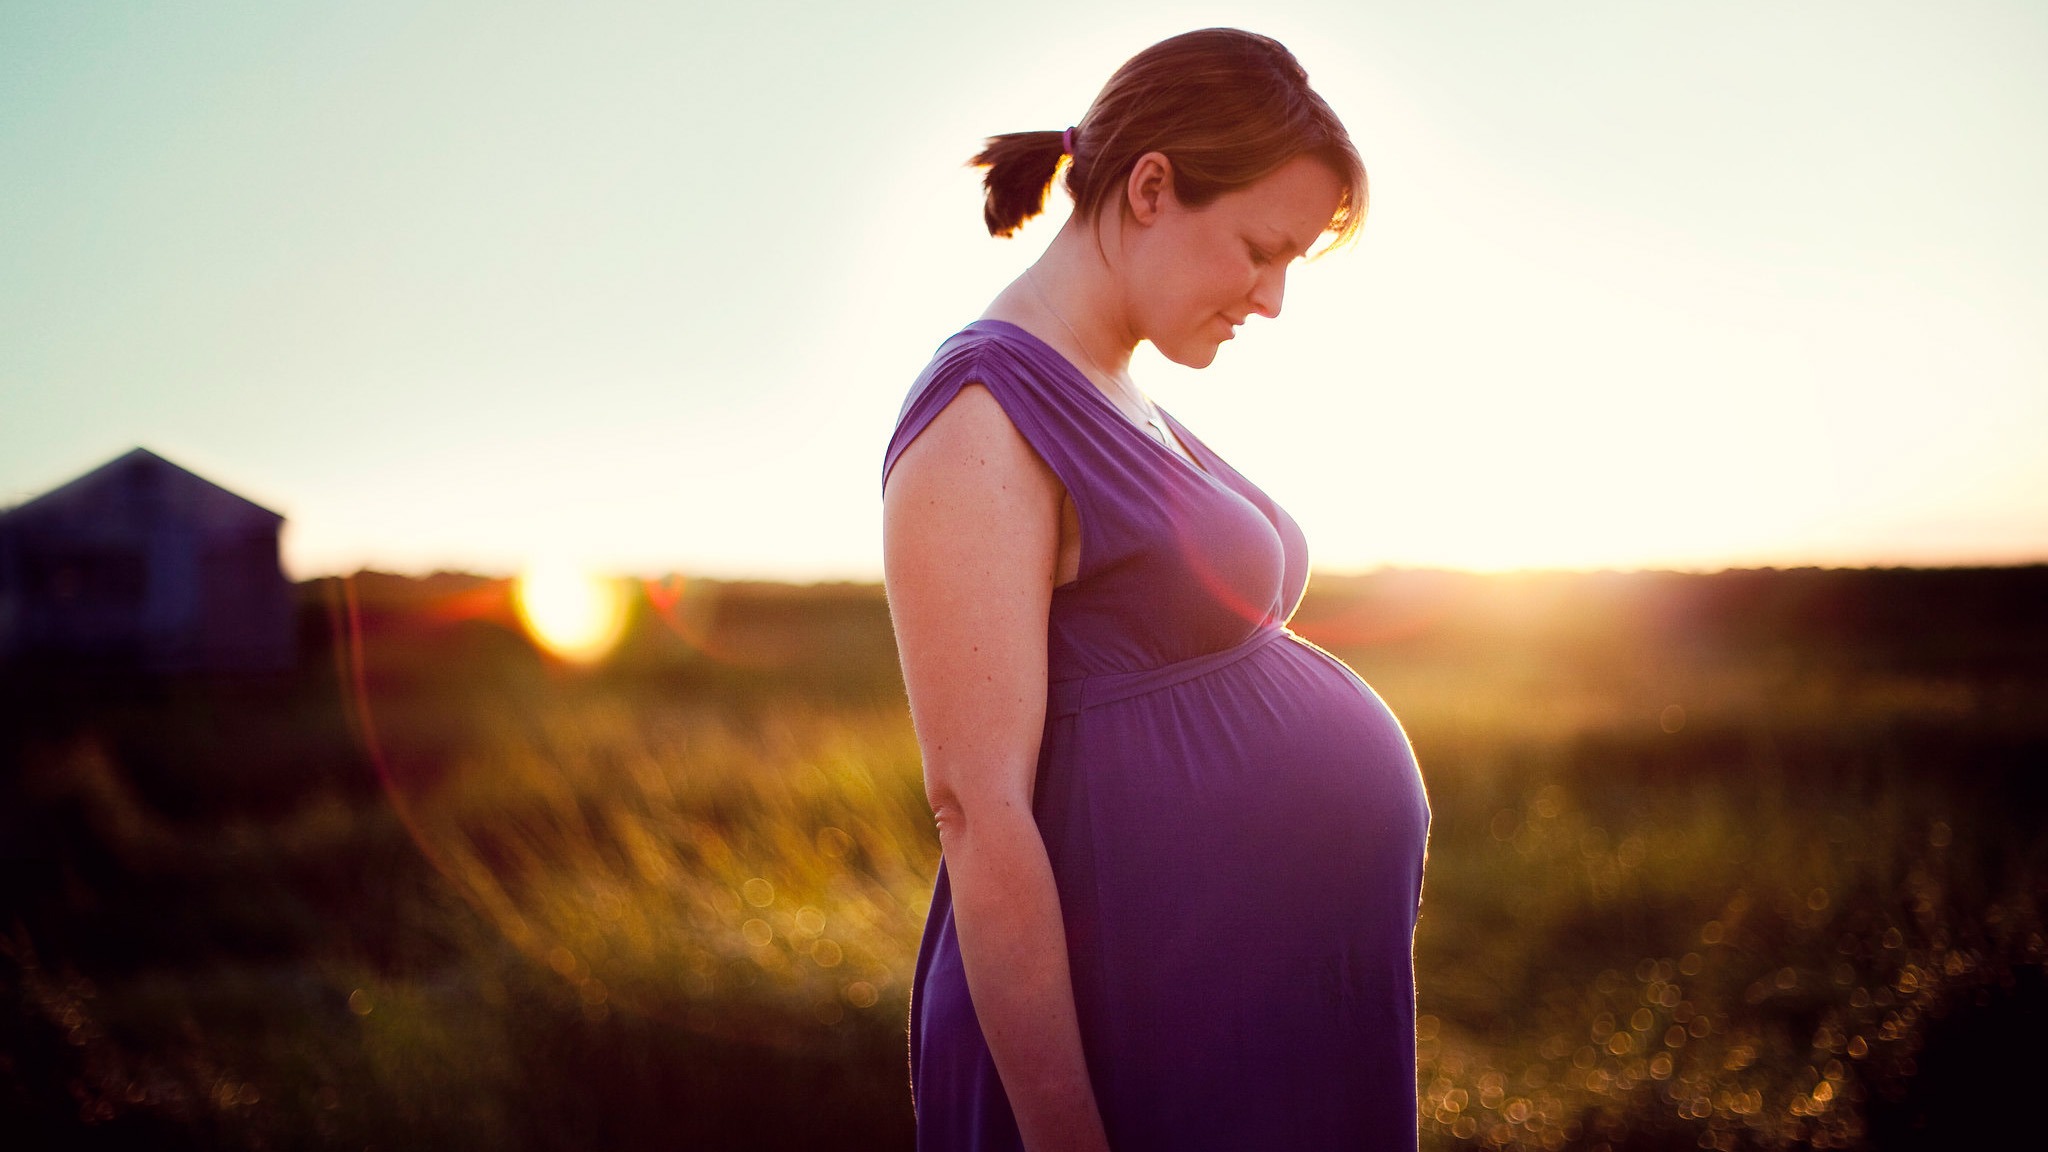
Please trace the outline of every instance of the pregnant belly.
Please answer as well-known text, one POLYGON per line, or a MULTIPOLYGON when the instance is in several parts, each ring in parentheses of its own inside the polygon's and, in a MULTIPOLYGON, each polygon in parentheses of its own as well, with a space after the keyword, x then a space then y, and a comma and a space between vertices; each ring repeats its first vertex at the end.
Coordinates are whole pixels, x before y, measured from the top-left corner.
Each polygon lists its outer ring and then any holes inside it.
POLYGON ((1283 639, 1210 673, 1154 692, 1094 707, 1056 722, 1049 733, 1036 808, 1061 887, 1086 901, 1133 901, 1155 910, 1162 931, 1201 931, 1200 921, 1222 918, 1279 929, 1320 904, 1343 909, 1342 916, 1414 914, 1428 823, 1427 801, 1410 747, 1396 719, 1374 693, 1332 657, 1293 639, 1283 639))
POLYGON ((1399 724, 1375 694, 1334 659, 1289 638, 1193 679, 1058 718, 1049 728, 1035 807, 1059 888, 1083 1041, 1112 1132, 1150 1130, 1162 1116, 1179 1117, 1189 1129, 1162 1135, 1156 1147, 1357 1146, 1360 1139, 1308 1132, 1292 1143, 1228 1130, 1244 1118, 1378 1117, 1382 1127, 1414 1112, 1412 944, 1429 814, 1416 764, 1399 724))

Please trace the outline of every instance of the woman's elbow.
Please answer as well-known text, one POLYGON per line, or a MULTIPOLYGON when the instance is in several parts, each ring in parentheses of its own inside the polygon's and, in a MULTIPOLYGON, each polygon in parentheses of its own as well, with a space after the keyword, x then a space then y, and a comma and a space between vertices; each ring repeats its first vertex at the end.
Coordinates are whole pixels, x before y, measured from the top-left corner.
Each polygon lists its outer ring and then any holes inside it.
POLYGON ((997 828, 1013 821, 1032 822, 1028 797, 1010 795, 1006 792, 967 796, 947 787, 927 788, 927 799, 932 811, 942 852, 956 857, 972 845, 975 833, 997 828))
POLYGON ((927 801, 932 813, 934 824, 943 850, 960 837, 965 827, 965 815, 955 795, 949 791, 939 791, 927 789, 927 801))

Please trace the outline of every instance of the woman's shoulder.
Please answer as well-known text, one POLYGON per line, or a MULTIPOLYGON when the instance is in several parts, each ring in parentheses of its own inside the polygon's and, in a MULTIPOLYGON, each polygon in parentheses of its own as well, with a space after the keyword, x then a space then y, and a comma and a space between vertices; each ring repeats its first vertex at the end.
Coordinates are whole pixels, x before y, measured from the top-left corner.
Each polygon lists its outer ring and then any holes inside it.
POLYGON ((983 317, 972 322, 943 342, 920 377, 919 384, 933 378, 949 378, 985 366, 1006 375, 1020 372, 1043 374, 1043 354, 1050 349, 1020 326, 1007 321, 983 317))
POLYGON ((989 393, 1002 413, 1043 456, 1052 448, 1051 441, 1058 435, 1051 426, 1063 421, 1047 409, 1060 407, 1057 365, 1045 363, 1051 349, 1021 328, 1006 321, 981 318, 968 325, 942 343, 910 389, 899 412, 896 430, 885 458, 884 478, 904 448, 969 385, 979 385, 989 393))
POLYGON ((1006 408, 1047 403, 1060 393, 1064 362, 1047 345, 1021 327, 1007 321, 981 317, 943 342, 909 389, 898 416, 899 424, 927 405, 943 407, 960 388, 978 383, 996 394, 1006 408))

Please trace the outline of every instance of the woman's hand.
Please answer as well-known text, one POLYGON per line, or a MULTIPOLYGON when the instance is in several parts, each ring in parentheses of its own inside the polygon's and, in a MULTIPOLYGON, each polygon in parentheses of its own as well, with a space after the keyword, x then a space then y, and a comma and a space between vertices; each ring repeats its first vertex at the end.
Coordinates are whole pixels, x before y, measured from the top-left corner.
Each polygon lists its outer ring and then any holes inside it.
POLYGON ((966 386, 899 457, 884 489, 884 543, 888 599, 954 902, 955 925, 974 1010, 1030 1152, 1106 1152, 1107 1143, 1081 1048, 1057 889, 1030 805, 1046 705, 1048 620, 1065 490, 983 386, 966 386))

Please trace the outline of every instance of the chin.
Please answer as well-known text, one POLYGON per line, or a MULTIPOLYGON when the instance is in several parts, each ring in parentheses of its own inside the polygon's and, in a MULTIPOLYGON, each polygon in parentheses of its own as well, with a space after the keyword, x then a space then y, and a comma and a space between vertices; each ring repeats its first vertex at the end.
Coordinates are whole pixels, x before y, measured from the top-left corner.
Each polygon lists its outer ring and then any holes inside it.
POLYGON ((1214 362, 1220 349, 1221 342, 1210 340, 1197 340, 1168 346, 1154 342, 1155 349, 1165 358, 1171 362, 1194 369, 1206 368, 1214 362))

